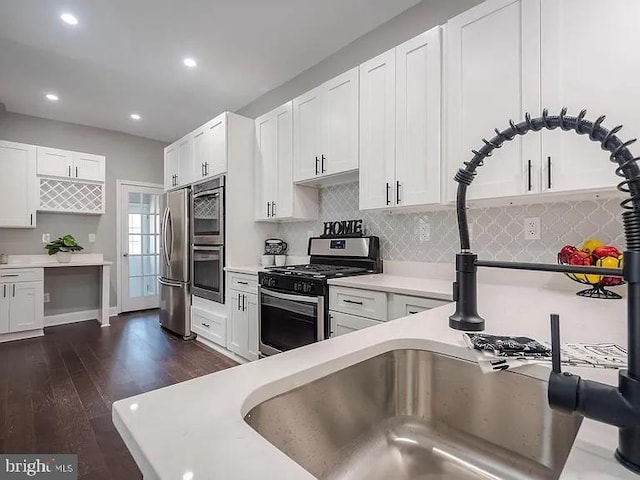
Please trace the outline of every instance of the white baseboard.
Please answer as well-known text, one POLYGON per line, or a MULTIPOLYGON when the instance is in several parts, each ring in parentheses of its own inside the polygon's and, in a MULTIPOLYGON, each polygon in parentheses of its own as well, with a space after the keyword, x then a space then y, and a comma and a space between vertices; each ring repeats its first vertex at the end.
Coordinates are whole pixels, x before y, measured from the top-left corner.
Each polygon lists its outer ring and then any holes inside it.
MULTIPOLYGON (((101 312, 97 309, 93 310, 89 310, 65 313, 61 314, 49 315, 44 317, 44 327, 53 326, 74 323, 91 320, 98 321, 101 312)), ((118 313, 117 307, 110 307, 109 316, 116 316, 118 313)))
POLYGON ((16 332, 4 334, 0 335, 0 343, 11 341, 20 340, 30 338, 39 337, 44 335, 43 329, 35 329, 37 330, 32 330, 20 332, 16 332))
POLYGON ((196 340, 208 347, 212 349, 241 364, 247 363, 250 361, 243 358, 230 351, 225 348, 218 345, 199 335, 198 334, 196 340))

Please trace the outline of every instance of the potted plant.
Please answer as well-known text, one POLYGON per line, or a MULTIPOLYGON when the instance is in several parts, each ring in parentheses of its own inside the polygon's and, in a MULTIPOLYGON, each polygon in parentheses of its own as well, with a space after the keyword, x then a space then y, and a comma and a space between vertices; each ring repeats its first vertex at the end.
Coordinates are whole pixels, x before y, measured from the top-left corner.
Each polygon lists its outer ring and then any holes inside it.
POLYGON ((83 251, 83 247, 77 244, 77 242, 72 235, 67 235, 58 238, 54 241, 49 243, 44 247, 48 252, 49 255, 56 255, 57 262, 64 263, 69 263, 71 260, 71 256, 73 252, 83 251))

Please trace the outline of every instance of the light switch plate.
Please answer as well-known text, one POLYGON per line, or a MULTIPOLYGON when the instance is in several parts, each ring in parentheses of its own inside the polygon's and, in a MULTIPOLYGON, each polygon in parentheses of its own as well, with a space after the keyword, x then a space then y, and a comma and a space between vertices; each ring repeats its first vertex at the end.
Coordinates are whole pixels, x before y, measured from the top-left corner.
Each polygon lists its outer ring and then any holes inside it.
POLYGON ((46 233, 42 234, 42 242, 45 243, 49 243, 50 241, 50 235, 49 233, 46 233))
POLYGON ((88 239, 89 243, 95 243, 96 237, 96 235, 92 233, 91 232, 88 236, 88 239))

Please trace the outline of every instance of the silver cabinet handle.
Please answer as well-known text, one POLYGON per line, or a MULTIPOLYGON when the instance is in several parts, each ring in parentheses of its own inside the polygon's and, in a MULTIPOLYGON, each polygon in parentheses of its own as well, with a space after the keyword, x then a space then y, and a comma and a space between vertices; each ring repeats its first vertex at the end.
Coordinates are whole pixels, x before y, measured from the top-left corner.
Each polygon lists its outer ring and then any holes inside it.
POLYGON ((272 216, 275 217, 276 215, 276 204, 275 202, 271 202, 272 204, 272 216))
POLYGON ((75 175, 77 179, 79 175, 78 174, 78 168, 76 165, 75 170, 75 175))
POLYGON ((240 298, 241 294, 239 292, 238 295, 238 311, 241 311, 241 302, 240 298))
POLYGON ((13 296, 15 299, 16 291, 16 284, 13 284, 13 296))
POLYGON ((69 165, 68 170, 68 176, 71 177, 71 165, 69 165))
POLYGON ((245 311, 246 311, 246 303, 245 305, 246 300, 246 296, 244 295, 242 295, 242 310, 245 311))

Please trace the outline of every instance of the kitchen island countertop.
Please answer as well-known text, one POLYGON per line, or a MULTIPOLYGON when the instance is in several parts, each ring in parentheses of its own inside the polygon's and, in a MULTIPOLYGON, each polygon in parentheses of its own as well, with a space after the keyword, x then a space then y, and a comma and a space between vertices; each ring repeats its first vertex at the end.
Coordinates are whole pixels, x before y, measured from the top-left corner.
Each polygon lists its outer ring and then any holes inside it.
MULTIPOLYGON (((463 346, 461 332, 448 329, 448 317, 454 310, 453 303, 444 306, 216 373, 113 403, 113 421, 147 480, 154 479, 243 479, 264 477, 295 479, 313 479, 312 475, 268 442, 244 422, 243 418, 253 407, 274 396, 390 350, 402 348, 419 348, 474 361, 473 353, 463 346)), ((563 342, 612 342, 626 346, 626 302, 584 299, 570 292, 549 289, 487 284, 479 284, 479 313, 486 318, 486 332, 504 335, 527 335, 549 342, 549 313, 560 313, 563 342)), ((614 461, 613 454, 617 445, 617 428, 584 419, 562 475, 561 480, 605 480, 638 478, 614 461)), ((588 378, 617 385, 617 371, 603 369, 571 368, 573 372, 588 378)), ((518 369, 519 373, 542 379, 548 378, 549 367, 533 365, 518 369)), ((445 292, 440 280, 433 284, 434 291, 419 291, 428 297, 445 292)), ((373 285, 375 279, 358 278, 373 285)), ((495 375, 518 374, 513 372, 500 372, 495 375)))

